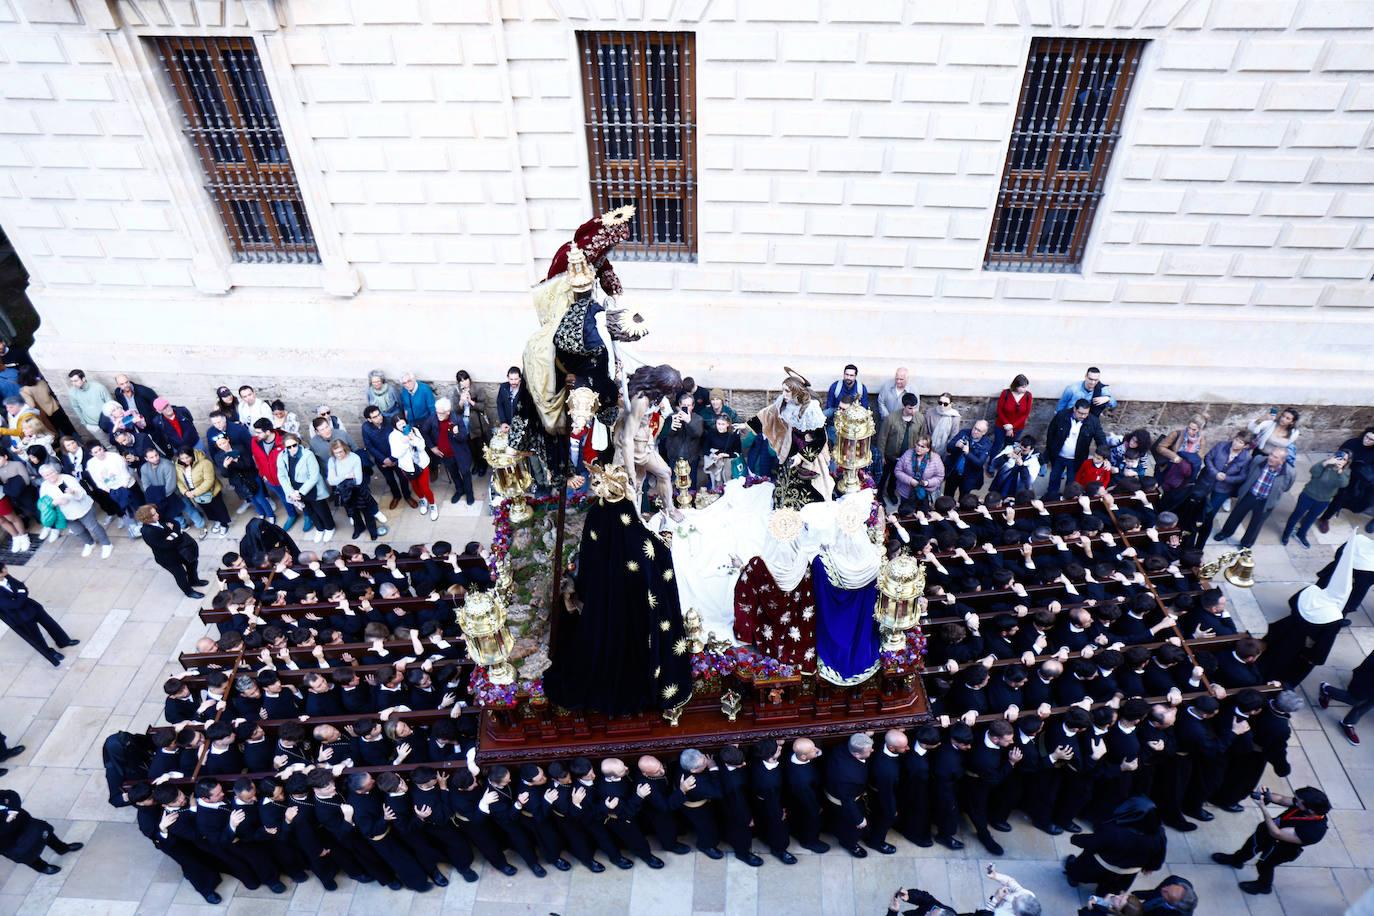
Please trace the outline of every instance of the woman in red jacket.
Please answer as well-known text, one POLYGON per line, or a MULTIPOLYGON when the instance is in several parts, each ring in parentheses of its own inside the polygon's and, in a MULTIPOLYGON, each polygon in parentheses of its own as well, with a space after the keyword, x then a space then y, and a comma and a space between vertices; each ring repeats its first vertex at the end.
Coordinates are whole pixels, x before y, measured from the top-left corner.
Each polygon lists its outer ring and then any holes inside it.
POLYGON ((1017 374, 1008 388, 1003 390, 997 401, 995 429, 990 455, 995 456, 999 454, 1007 440, 1016 441, 1020 436, 1027 423, 1032 407, 1032 398, 1027 377, 1022 374, 1017 374))

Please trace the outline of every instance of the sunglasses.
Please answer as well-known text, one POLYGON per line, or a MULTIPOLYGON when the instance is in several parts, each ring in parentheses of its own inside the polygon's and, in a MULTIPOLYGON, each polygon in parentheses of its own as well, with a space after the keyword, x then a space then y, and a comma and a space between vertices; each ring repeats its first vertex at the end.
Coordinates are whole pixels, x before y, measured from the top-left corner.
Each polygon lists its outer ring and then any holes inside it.
POLYGON ((951 402, 943 400, 939 402, 939 406, 951 406, 951 402))

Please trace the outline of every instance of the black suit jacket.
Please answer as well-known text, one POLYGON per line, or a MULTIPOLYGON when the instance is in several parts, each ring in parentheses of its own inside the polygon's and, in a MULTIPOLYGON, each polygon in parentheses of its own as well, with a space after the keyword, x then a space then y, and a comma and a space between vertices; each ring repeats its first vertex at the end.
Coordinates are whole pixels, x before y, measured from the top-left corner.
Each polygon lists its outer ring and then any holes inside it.
POLYGON ((32 621, 45 609, 30 596, 27 587, 13 576, 6 575, 0 588, 0 616, 7 620, 14 620, 26 622, 32 621))
POLYGON ((837 747, 827 757, 828 764, 825 768, 825 791, 827 796, 839 804, 844 816, 856 825, 866 819, 859 801, 865 793, 868 780, 866 763, 856 758, 844 747, 837 747))
POLYGON ((190 559, 198 555, 198 548, 195 542, 181 530, 180 525, 173 520, 167 519, 155 524, 146 524, 142 526, 141 537, 152 551, 155 559, 161 565, 180 563, 184 559, 190 559))
MULTIPOLYGON (((1091 414, 1082 423, 1076 446, 1074 458, 1075 463, 1080 463, 1088 458, 1090 442, 1096 442, 1098 453, 1106 455, 1110 447, 1098 417, 1091 414)), ((1046 436, 1045 461, 1051 461, 1058 457, 1071 429, 1073 407, 1069 407, 1056 413, 1047 428, 1046 436)))

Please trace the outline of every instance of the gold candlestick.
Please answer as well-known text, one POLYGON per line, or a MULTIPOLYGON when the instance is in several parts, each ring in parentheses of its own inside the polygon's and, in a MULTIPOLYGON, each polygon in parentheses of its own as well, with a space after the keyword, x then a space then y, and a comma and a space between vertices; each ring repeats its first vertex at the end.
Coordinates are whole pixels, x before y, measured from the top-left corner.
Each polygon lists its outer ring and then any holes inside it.
POLYGON ((857 473, 872 463, 871 440, 876 430, 871 411, 856 401, 843 410, 835 413, 834 420, 837 442, 835 461, 837 467, 843 469, 844 473, 836 488, 841 493, 855 492, 862 487, 857 473))

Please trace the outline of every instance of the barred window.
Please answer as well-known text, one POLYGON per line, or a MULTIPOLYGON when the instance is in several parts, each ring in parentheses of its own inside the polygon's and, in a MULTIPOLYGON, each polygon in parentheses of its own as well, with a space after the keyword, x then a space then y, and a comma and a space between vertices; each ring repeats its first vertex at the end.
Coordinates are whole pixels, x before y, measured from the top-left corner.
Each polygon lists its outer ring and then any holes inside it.
POLYGON ((184 114, 184 131, 203 163, 206 188, 218 209, 237 261, 261 263, 318 263, 319 255, 274 106, 251 38, 169 38, 152 38, 184 114))
POLYGON ((685 32, 579 32, 590 168, 591 196, 595 212, 604 212, 629 203, 637 206, 629 241, 616 249, 622 259, 694 261, 697 253, 695 157, 694 34, 685 32))
POLYGON ((1102 194, 1107 168, 1119 136, 1126 101, 1137 67, 1142 42, 1125 40, 1036 39, 1031 49, 985 257, 986 269, 1062 272, 1079 270, 1087 238, 1102 194))

